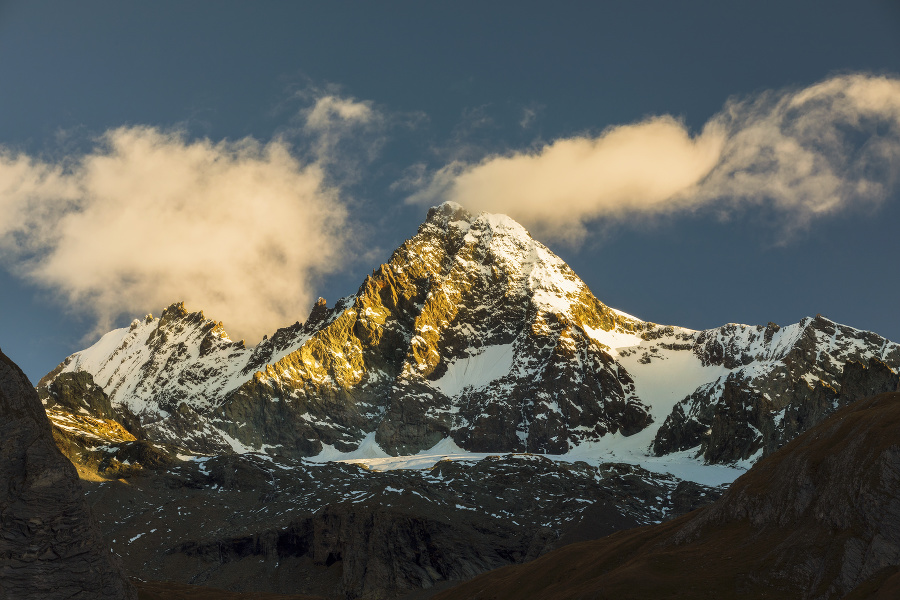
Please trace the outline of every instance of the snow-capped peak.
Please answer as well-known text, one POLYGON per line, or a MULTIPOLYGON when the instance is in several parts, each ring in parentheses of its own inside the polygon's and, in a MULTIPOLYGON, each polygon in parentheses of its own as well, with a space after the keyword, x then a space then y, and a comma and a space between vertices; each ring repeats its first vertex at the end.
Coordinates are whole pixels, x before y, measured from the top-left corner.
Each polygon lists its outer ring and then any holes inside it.
POLYGON ((655 325, 603 305, 569 266, 510 217, 486 213, 474 215, 456 203, 432 207, 418 231, 364 281, 355 295, 346 297, 330 308, 320 300, 306 323, 287 326, 252 349, 229 340, 222 325, 174 304, 158 319, 149 318, 105 335, 96 345, 69 358, 49 379, 66 372, 88 372, 114 403, 136 412, 154 437, 200 451, 267 450, 293 456, 312 456, 327 448, 349 452, 370 436, 388 454, 414 454, 449 439, 466 451, 603 452, 627 451, 634 461, 651 451, 665 455, 690 451, 714 462, 735 462, 771 450, 863 390, 891 384, 900 366, 900 347, 876 335, 841 326, 821 317, 785 327, 728 325, 705 331, 655 325), (852 386, 843 386, 844 372, 854 360, 865 364, 877 359, 870 375, 852 374, 852 386), (728 419, 715 419, 720 411, 739 411, 728 419))

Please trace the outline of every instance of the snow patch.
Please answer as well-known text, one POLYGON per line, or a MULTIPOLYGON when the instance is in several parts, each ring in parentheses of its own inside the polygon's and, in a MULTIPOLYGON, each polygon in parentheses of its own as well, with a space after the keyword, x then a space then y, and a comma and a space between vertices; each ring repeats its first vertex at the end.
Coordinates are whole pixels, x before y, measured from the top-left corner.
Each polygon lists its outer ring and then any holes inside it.
POLYGON ((509 374, 513 363, 513 344, 496 345, 484 348, 480 354, 455 360, 448 364, 447 372, 438 380, 431 382, 432 386, 451 398, 460 395, 465 388, 480 389, 509 374))
POLYGON ((641 337, 634 333, 622 331, 606 331, 601 329, 583 325, 584 330, 590 338, 610 348, 614 357, 617 353, 618 349, 631 347, 640 345, 642 341, 641 337))
POLYGON ((390 456, 379 446, 375 440, 375 431, 369 433, 365 436, 356 450, 346 452, 342 452, 336 449, 333 445, 323 444, 323 450, 316 456, 305 459, 312 462, 321 463, 334 461, 339 462, 346 462, 350 463, 361 462, 368 464, 366 461, 373 459, 382 459, 390 456))

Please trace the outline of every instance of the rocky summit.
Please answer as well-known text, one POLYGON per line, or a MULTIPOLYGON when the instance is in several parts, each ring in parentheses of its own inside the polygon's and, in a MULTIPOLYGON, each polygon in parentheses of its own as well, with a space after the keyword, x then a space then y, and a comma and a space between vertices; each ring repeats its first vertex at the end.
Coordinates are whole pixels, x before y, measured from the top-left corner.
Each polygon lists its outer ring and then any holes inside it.
POLYGON ((583 452, 690 457, 706 463, 749 463, 768 454, 853 400, 896 388, 900 346, 877 335, 847 327, 818 316, 787 327, 734 325, 701 332, 643 321, 604 305, 563 261, 506 215, 470 214, 457 204, 449 203, 431 209, 417 232, 363 282, 358 291, 329 308, 321 298, 305 322, 282 328, 254 347, 230 340, 223 325, 177 304, 108 334, 93 346, 69 357, 38 384, 43 403, 62 431, 78 430, 77 419, 93 418, 121 426, 121 435, 205 453, 257 451, 273 455, 304 457, 353 451, 368 439, 389 455, 414 454, 449 440, 465 451, 561 454, 583 452))

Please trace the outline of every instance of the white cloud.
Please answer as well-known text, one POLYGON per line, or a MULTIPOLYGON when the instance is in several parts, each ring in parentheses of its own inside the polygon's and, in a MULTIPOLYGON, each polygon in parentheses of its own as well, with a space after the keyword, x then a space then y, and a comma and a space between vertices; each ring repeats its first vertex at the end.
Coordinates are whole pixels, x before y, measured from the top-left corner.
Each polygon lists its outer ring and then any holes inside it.
POLYGON ((849 74, 833 78, 801 90, 766 94, 754 99, 730 101, 713 122, 727 132, 727 141, 716 166, 699 185, 684 192, 693 202, 702 203, 725 200, 731 203, 770 203, 785 213, 787 227, 805 227, 816 217, 832 214, 862 204, 877 204, 885 199, 893 187, 900 162, 900 79, 849 74))
POLYGON ((372 102, 339 95, 336 86, 329 86, 324 89, 310 87, 296 96, 311 103, 299 112, 299 127, 287 128, 284 133, 284 137, 295 137, 303 140, 303 145, 308 146, 309 159, 324 166, 328 175, 345 183, 357 182, 363 175, 365 166, 376 158, 387 139, 387 130, 394 125, 392 119, 376 108, 372 102))
POLYGON ((376 117, 377 113, 373 110, 370 102, 362 102, 329 94, 318 97, 313 105, 304 111, 306 124, 310 130, 319 131, 326 131, 333 128, 336 123, 346 124, 357 123, 362 124, 371 123, 376 117))
POLYGON ((578 243, 586 234, 586 223, 598 218, 620 220, 692 210, 711 205, 727 210, 747 204, 769 203, 784 213, 786 228, 803 227, 818 216, 832 214, 860 203, 882 202, 892 189, 900 163, 900 79, 856 74, 836 77, 804 89, 765 93, 750 99, 732 100, 694 136, 683 123, 669 116, 653 117, 638 123, 610 128, 598 135, 560 139, 531 151, 489 156, 476 163, 456 161, 430 174, 425 183, 408 201, 429 204, 451 199, 472 209, 506 213, 520 220, 538 236, 578 243))
POLYGON ((276 328, 305 317, 314 299, 313 286, 319 276, 340 267, 348 239, 347 214, 339 189, 326 183, 322 164, 298 162, 284 142, 187 140, 183 134, 147 127, 124 127, 107 132, 92 151, 60 165, 5 151, 0 156, 0 255, 19 275, 59 293, 74 309, 87 312, 97 318, 98 331, 105 331, 120 314, 137 315, 184 299, 190 309, 203 309, 208 316, 222 320, 233 337, 256 339, 276 328))

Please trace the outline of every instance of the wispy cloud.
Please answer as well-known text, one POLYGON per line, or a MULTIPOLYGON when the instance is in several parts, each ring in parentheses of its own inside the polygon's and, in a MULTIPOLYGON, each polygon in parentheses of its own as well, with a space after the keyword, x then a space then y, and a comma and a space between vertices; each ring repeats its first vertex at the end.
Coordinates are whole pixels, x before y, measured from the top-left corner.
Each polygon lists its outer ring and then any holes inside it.
MULTIPOLYGON (((314 299, 313 285, 321 275, 342 266, 349 237, 347 211, 339 187, 328 183, 322 163, 299 161, 285 141, 278 139, 265 143, 250 138, 234 141, 189 140, 184 133, 149 127, 124 127, 106 132, 89 152, 54 163, 3 149, 0 158, 0 256, 18 275, 58 293, 74 310, 94 316, 98 332, 106 331, 121 314, 133 315, 181 300, 223 322, 234 337, 258 338, 280 326, 304 318, 314 299)), ((334 102, 335 111, 351 110, 340 118, 360 118, 354 107, 334 102)), ((316 125, 327 132, 328 124, 313 111, 316 125)))
POLYGON ((670 116, 652 117, 640 122, 610 128, 598 135, 563 138, 527 151, 490 155, 476 162, 457 160, 429 173, 405 180, 421 185, 408 199, 415 204, 454 200, 472 209, 510 214, 531 228, 537 236, 577 243, 587 235, 586 224, 595 219, 623 220, 688 211, 714 206, 725 212, 750 204, 768 204, 783 212, 786 230, 805 227, 814 219, 862 204, 874 205, 884 200, 893 188, 900 165, 900 80, 892 77, 857 74, 834 77, 808 88, 764 93, 751 98, 733 99, 698 132, 692 134, 682 122, 670 116))
POLYGON ((375 161, 381 159, 383 148, 399 134, 416 131, 428 119, 424 113, 412 111, 393 111, 370 100, 359 99, 345 93, 341 86, 331 83, 319 86, 307 80, 303 87, 292 95, 291 103, 299 101, 302 107, 295 111, 288 124, 279 130, 277 137, 293 143, 295 152, 309 162, 314 162, 322 166, 329 180, 346 188, 358 183, 371 174, 370 169, 375 161))
POLYGON ((321 93, 311 98, 312 102, 299 113, 300 128, 293 130, 294 134, 307 141, 313 160, 328 166, 341 180, 358 179, 361 175, 363 166, 373 160, 385 142, 388 124, 384 113, 376 109, 371 101, 364 101, 338 95, 333 91, 321 93))
POLYGON ((527 129, 533 125, 538 116, 539 111, 542 107, 538 105, 533 105, 522 108, 522 116, 519 122, 519 126, 523 129, 527 129))

